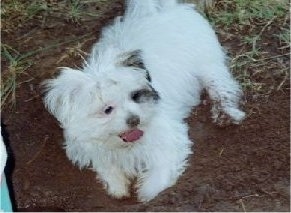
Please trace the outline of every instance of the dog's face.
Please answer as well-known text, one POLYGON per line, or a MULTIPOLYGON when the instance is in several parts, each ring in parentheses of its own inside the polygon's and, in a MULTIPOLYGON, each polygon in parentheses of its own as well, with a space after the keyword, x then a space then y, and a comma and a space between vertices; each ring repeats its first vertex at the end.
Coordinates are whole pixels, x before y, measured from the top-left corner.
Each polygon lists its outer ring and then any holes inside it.
POLYGON ((148 124, 155 113, 160 96, 151 85, 151 79, 140 58, 139 51, 133 51, 133 52, 122 55, 121 60, 105 72, 86 73, 68 68, 63 69, 60 75, 55 79, 49 80, 45 83, 47 90, 44 101, 47 107, 50 111, 60 122, 66 130, 73 131, 81 137, 83 135, 90 138, 95 138, 105 143, 108 141, 129 142, 134 142, 141 138, 148 124))

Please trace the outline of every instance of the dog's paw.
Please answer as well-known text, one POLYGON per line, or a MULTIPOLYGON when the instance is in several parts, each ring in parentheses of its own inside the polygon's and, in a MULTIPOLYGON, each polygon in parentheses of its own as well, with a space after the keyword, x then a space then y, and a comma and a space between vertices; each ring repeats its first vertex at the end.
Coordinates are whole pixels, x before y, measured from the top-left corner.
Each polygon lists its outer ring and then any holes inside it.
POLYGON ((138 190, 137 195, 138 193, 138 201, 141 202, 147 202, 151 200, 157 196, 160 191, 156 190, 154 187, 148 186, 150 187, 144 186, 143 186, 138 190))
POLYGON ((149 177, 140 184, 139 184, 137 192, 138 201, 143 202, 147 202, 153 199, 161 192, 175 183, 174 181, 170 181, 168 177, 164 177, 160 175, 158 176, 153 176, 149 177))
POLYGON ((128 188, 128 187, 122 184, 113 186, 112 185, 107 187, 107 191, 110 196, 117 199, 120 199, 129 197, 130 195, 128 188))
POLYGON ((111 176, 111 178, 110 179, 107 175, 107 179, 102 181, 105 189, 110 196, 117 199, 125 198, 130 196, 129 188, 130 182, 124 177, 120 175, 118 176, 111 176))
POLYGON ((232 124, 239 124, 244 120, 245 116, 245 112, 242 111, 236 108, 222 108, 216 105, 215 104, 212 108, 212 116, 213 122, 222 127, 225 126, 232 124))

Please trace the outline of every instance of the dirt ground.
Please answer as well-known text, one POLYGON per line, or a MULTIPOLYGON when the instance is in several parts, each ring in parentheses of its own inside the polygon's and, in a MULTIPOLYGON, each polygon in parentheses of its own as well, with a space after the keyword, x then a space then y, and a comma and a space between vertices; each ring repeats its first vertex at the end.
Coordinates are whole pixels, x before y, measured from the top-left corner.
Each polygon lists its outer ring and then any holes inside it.
MULTIPOLYGON (((245 98, 246 102, 244 108, 248 115, 247 119, 239 126, 218 127, 210 121, 210 107, 206 98, 197 109, 193 109, 192 115, 187 120, 190 126, 189 135, 194 143, 194 154, 190 159, 190 165, 176 185, 161 193, 157 198, 146 204, 138 203, 135 197, 124 200, 118 200, 108 197, 100 184, 96 181, 95 174, 89 170, 80 170, 68 160, 62 147, 62 131, 55 119, 45 110, 41 99, 40 84, 43 80, 52 76, 57 71, 56 67, 64 66, 79 67, 82 61, 80 55, 72 53, 68 46, 85 51, 89 51, 92 45, 98 38, 101 27, 112 20, 114 16, 122 14, 123 6, 119 1, 114 1, 100 19, 79 24, 67 22, 62 19, 51 17, 44 25, 39 21, 33 21, 11 32, 2 32, 2 40, 23 52, 50 44, 56 40, 65 41, 88 35, 80 41, 73 43, 61 45, 38 54, 33 59, 35 63, 24 73, 19 76, 17 80, 22 83, 16 89, 16 105, 12 109, 6 106, 2 111, 2 119, 3 133, 10 153, 9 165, 6 170, 10 184, 15 210, 22 211, 286 211, 290 211, 290 145, 289 141, 290 127, 290 104, 289 81, 285 82, 279 90, 273 90, 266 95, 256 95, 246 91, 245 98)), ((270 75, 257 75, 258 80, 263 81, 269 87, 282 81, 281 77, 270 75)), ((222 39, 223 45, 230 49, 236 50, 234 42, 222 39)), ((2 71, 4 76, 8 62, 2 59, 2 71)), ((288 55, 284 59, 287 67, 289 65, 288 55)), ((271 44, 269 48, 276 49, 271 44)))

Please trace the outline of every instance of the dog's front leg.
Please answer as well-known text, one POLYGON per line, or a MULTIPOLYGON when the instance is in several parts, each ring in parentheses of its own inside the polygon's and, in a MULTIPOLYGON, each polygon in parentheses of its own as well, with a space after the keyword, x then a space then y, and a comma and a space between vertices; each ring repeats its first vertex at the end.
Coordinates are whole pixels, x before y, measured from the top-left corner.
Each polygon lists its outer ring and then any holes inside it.
POLYGON ((129 190, 130 182, 129 180, 123 171, 117 167, 112 165, 108 166, 104 166, 103 168, 99 168, 97 171, 99 178, 102 182, 109 195, 113 197, 118 199, 131 196, 130 195, 129 190))
POLYGON ((143 176, 139 178, 137 188, 138 200, 142 202, 146 202, 149 201, 155 197, 161 192, 174 184, 177 178, 171 178, 171 173, 170 168, 162 167, 155 167, 145 173, 144 174, 143 176))

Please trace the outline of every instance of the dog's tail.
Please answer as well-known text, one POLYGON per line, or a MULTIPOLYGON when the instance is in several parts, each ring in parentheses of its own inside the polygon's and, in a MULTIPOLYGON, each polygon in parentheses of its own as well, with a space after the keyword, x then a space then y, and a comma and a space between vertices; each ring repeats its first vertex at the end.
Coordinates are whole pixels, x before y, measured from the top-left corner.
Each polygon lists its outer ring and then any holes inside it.
POLYGON ((153 15, 159 11, 165 10, 165 9, 176 6, 178 4, 177 0, 127 0, 126 3, 127 6, 126 9, 125 15, 128 16, 137 16, 141 17, 153 15))

